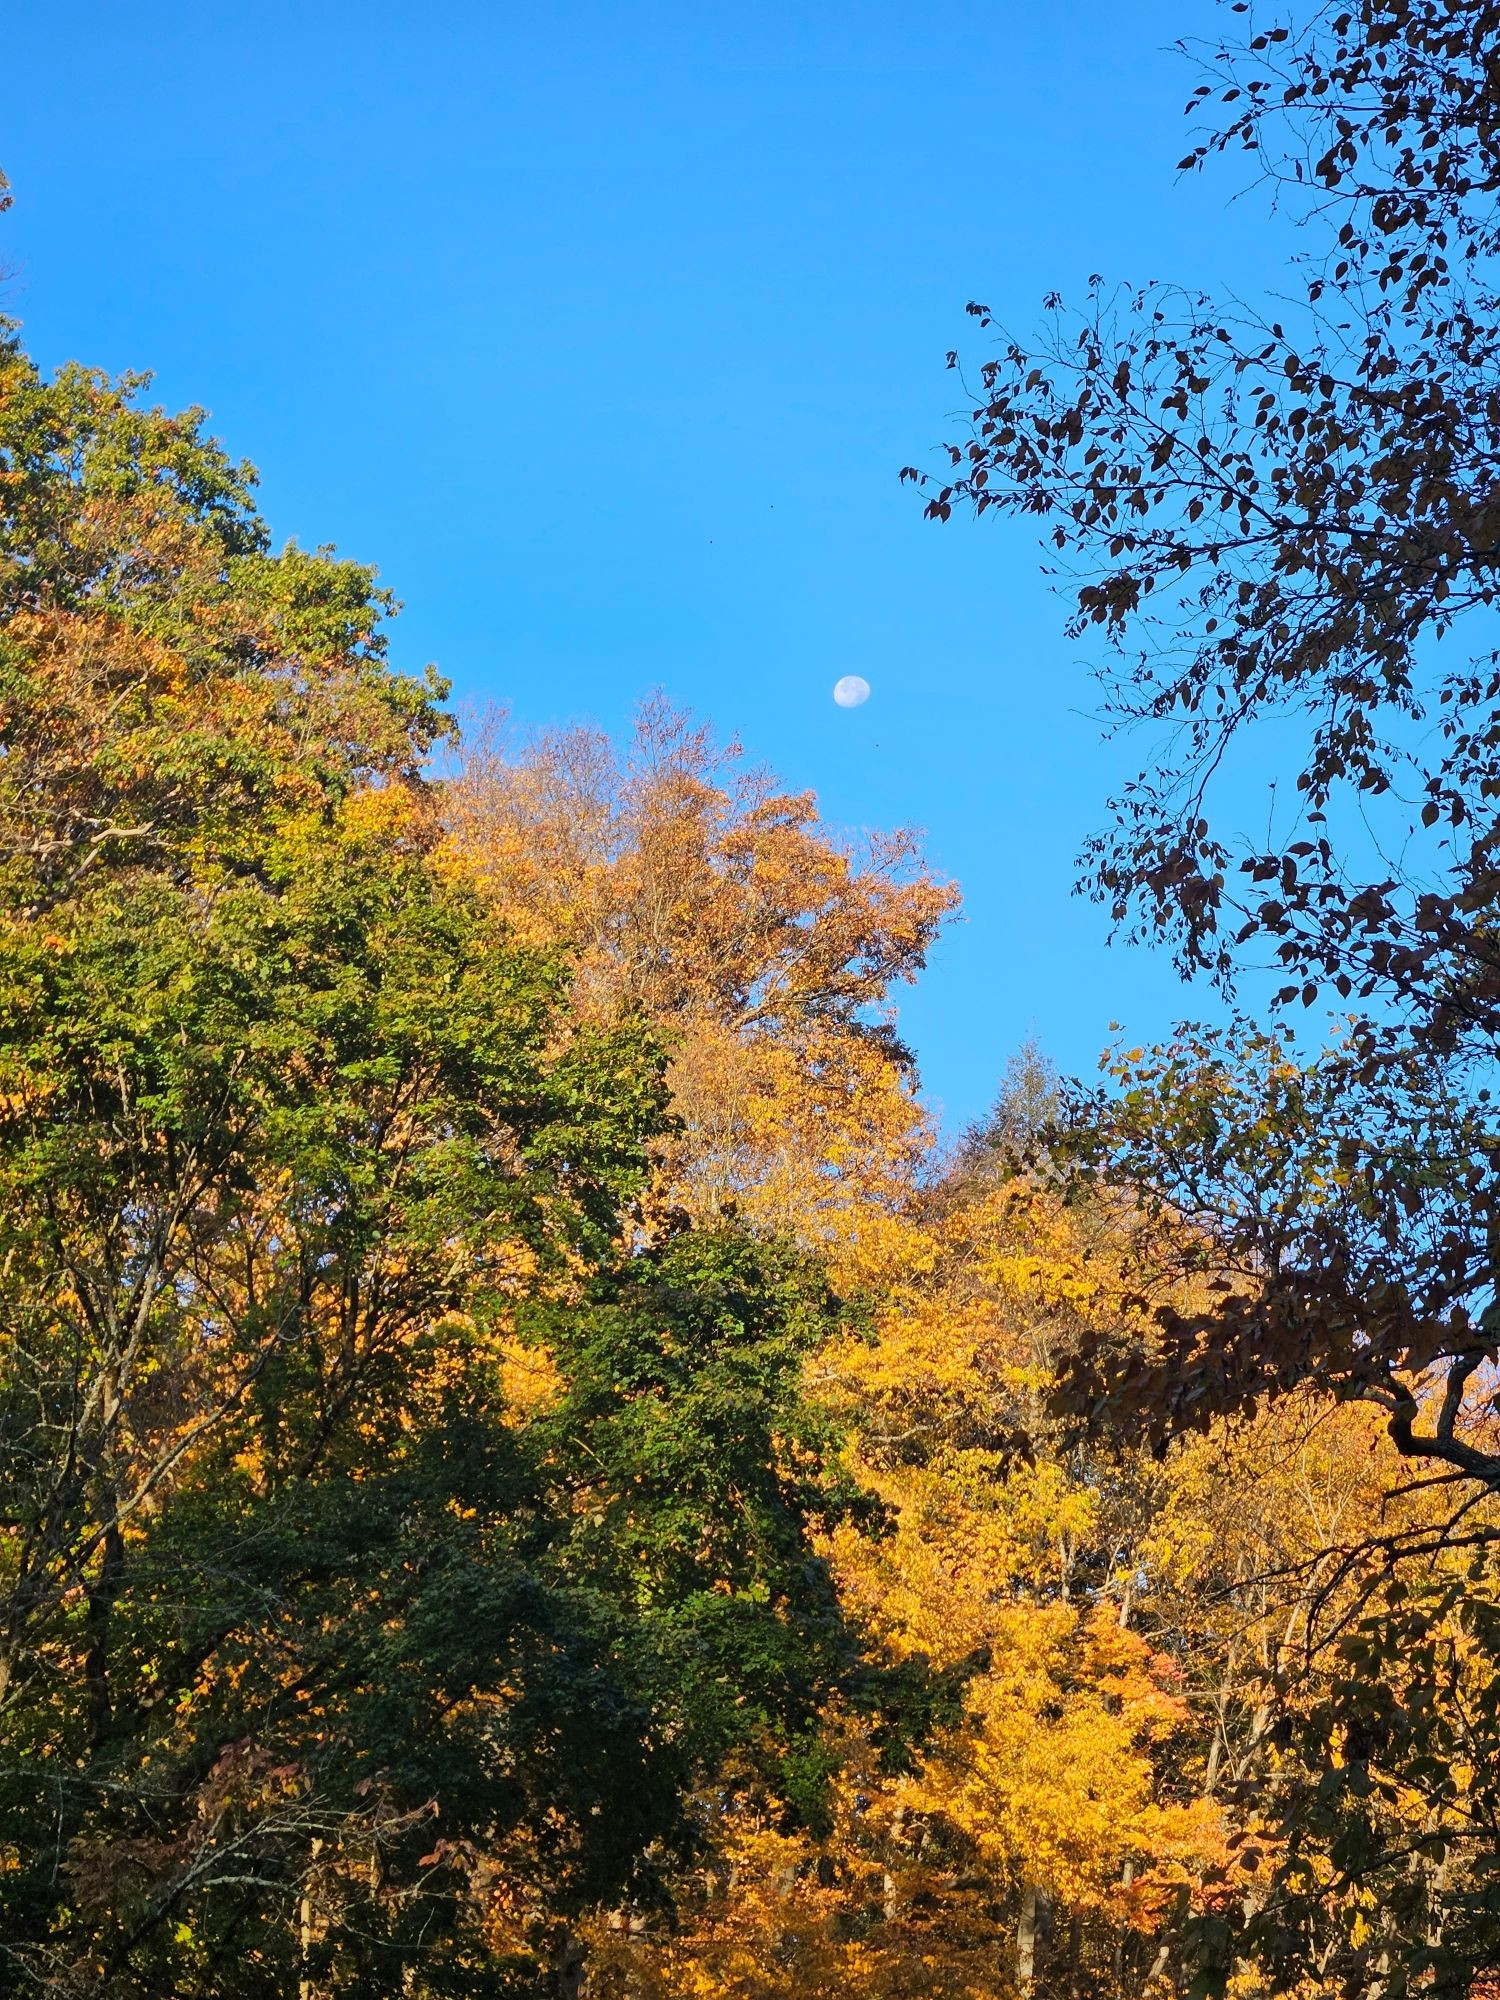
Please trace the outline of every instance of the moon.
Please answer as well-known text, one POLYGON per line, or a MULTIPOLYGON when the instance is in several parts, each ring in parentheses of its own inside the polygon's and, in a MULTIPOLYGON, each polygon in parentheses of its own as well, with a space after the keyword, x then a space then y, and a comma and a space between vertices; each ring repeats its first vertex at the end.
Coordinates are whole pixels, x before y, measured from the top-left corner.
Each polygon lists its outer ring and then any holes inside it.
POLYGON ((833 689, 833 698, 836 704, 843 708, 855 708, 867 701, 871 692, 869 683, 858 675, 846 675, 839 679, 833 689))

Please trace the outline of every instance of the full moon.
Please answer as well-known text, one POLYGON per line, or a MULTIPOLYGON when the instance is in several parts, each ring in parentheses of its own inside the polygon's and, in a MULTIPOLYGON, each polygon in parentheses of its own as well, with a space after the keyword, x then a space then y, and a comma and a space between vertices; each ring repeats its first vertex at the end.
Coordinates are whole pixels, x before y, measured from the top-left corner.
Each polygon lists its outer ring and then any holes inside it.
POLYGON ((860 706, 869 698, 871 690, 867 681, 856 675, 846 675, 838 680, 833 689, 833 698, 836 704, 844 708, 852 708, 860 706))

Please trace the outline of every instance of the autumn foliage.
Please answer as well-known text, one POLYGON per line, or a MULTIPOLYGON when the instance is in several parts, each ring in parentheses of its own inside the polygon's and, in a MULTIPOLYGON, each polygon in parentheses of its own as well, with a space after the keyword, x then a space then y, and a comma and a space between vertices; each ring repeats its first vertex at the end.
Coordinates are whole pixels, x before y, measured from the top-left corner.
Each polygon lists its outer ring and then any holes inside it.
POLYGON ((914 979, 957 894, 928 871, 910 831, 851 840, 820 822, 814 797, 781 791, 770 773, 658 698, 646 703, 622 752, 596 731, 578 727, 510 748, 494 724, 446 794, 452 864, 472 877, 518 938, 571 953, 575 1005, 604 1019, 633 1007, 653 1023, 667 1050, 676 1129, 657 1140, 654 1200, 697 1218, 733 1209, 760 1225, 825 1249, 843 1273, 874 1276, 906 1254, 899 1215, 934 1135, 917 1093, 912 1059, 895 1034, 894 989, 914 979))
MULTIPOLYGON (((441 685, 387 665, 384 603, 368 570, 266 541, 248 481, 187 417, 144 409, 139 388, 72 369, 46 383, 13 344, 4 355, 6 502, 0 991, 0 1469, 5 1499, 0 1640, 0 1982, 59 1994, 728 1996, 1154 1994, 1189 1984, 1296 1863, 1332 1936, 1458 1922, 1456 1891, 1483 1881, 1458 1849, 1438 1908, 1426 1876, 1377 1906, 1346 1858, 1486 1815, 1493 1599, 1430 1494, 1392 1498, 1400 1452, 1366 1409, 1305 1387, 1272 1405, 1145 1425, 1165 1329, 1214 1327, 1230 1236, 1131 1167, 1098 1111, 1063 1144, 1060 1084, 1035 1051, 1016 1059, 990 1121, 947 1154, 939 1148, 893 1008, 956 902, 909 834, 847 838, 707 728, 653 701, 623 749, 588 731, 455 750, 441 685), (1378 1549, 1422 1560, 1399 1606, 1378 1549), (1079 1425, 1080 1384, 1101 1381, 1111 1425, 1079 1425)), ((1242 1140, 1265 1175, 1303 1157, 1286 1107, 1242 1140)), ((1138 1079, 1115 1114, 1144 1146, 1155 1115, 1138 1079)), ((1197 1116, 1174 1070, 1173 1115, 1197 1116)))
POLYGON ((1129 1212, 1107 1202, 1078 1213, 1002 1146, 944 1166, 892 1010, 955 901, 908 835, 848 840, 701 727, 654 703, 623 754, 588 733, 475 752, 452 778, 441 685, 391 670, 372 576, 327 554, 268 548, 247 481, 202 431, 79 369, 46 383, 14 345, 5 353, 4 932, 0 980, 4 1549, 0 1875, 6 1987, 85 1993, 763 1992, 932 1990, 1001 1995, 1055 1975, 1138 1988, 1229 1861, 1192 1672, 1149 1607, 1166 1486, 1070 1449, 1049 1410, 1049 1383, 1081 1320, 1129 1326, 1129 1212))
POLYGON ((986 1119, 944 1144, 896 1015, 958 899, 911 832, 848 834, 705 723, 652 696, 624 744, 584 726, 518 737, 498 718, 461 737, 437 675, 400 672, 376 574, 325 549, 273 548, 246 468, 134 378, 36 369, 9 328, 0 342, 0 1993, 74 2000, 495 2000, 1485 2000, 1500 1967, 1500 1662, 1495 905, 1500 681, 1484 647, 1440 672, 1425 641, 1494 606, 1499 19, 1488 5, 1376 0, 1223 43, 1189 167, 1246 148, 1332 242, 1303 266, 1303 318, 1261 326, 1159 290, 1090 299, 1071 336, 993 354, 927 509, 1037 516, 1075 575, 1072 631, 1103 635, 1115 719, 1176 724, 1087 858, 1114 916, 1233 990, 1256 947, 1279 967, 1271 1009, 1108 1055, 1092 1089, 1017 1051, 986 1119), (1303 723, 1295 821, 1238 850, 1215 804, 1221 762, 1263 716, 1303 723), (1324 997, 1344 1010, 1319 1046, 1285 1016, 1324 997))

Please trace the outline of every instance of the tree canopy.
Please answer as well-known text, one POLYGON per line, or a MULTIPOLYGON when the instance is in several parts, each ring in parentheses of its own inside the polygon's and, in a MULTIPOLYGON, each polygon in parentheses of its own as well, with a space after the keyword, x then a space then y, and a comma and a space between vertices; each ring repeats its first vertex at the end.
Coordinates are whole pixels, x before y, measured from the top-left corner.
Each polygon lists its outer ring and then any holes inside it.
POLYGON ((585 727, 518 739, 496 720, 461 742, 440 677, 392 661, 394 603, 369 566, 270 540, 249 470, 138 377, 34 367, 11 326, 0 341, 0 1993, 74 2000, 847 2000, 1483 2000, 1500 1976, 1500 1303, 1496 1303, 1500 651, 1495 648, 1500 11, 1469 0, 1350 0, 1264 27, 1239 3, 1198 63, 1186 173, 1238 160, 1289 225, 1290 294, 1269 307, 1107 283, 978 362, 970 425, 923 487, 928 515, 1022 513, 1042 526, 1074 636, 1096 638, 1110 719, 1155 734, 1082 863, 1085 888, 1230 1004, 1156 1048, 1119 1046, 1087 1088, 1030 1045, 1012 1055, 991 1113, 945 1145, 896 1014, 958 901, 910 829, 852 837, 705 723, 651 697, 623 744, 585 727), (1237 825, 1247 772, 1272 790, 1264 836, 1237 825))

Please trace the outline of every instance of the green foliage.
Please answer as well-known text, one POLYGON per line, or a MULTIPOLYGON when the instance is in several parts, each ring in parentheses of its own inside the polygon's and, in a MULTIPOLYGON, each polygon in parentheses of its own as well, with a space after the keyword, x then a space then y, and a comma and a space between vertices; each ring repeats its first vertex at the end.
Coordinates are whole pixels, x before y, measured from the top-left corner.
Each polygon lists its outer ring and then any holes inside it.
POLYGON ((735 1746, 778 1742, 810 1725, 820 1701, 853 1657, 829 1574, 811 1550, 811 1532, 847 1504, 831 1483, 829 1462, 839 1440, 828 1418, 808 1405, 802 1387, 803 1360, 838 1327, 838 1306, 809 1260, 724 1225, 683 1235, 604 1277, 586 1307, 542 1320, 569 1383, 568 1394, 542 1429, 550 1464, 565 1476, 575 1497, 569 1562, 579 1579, 632 1607, 630 1677, 653 1707, 675 1706, 687 1772, 701 1779, 735 1746))

